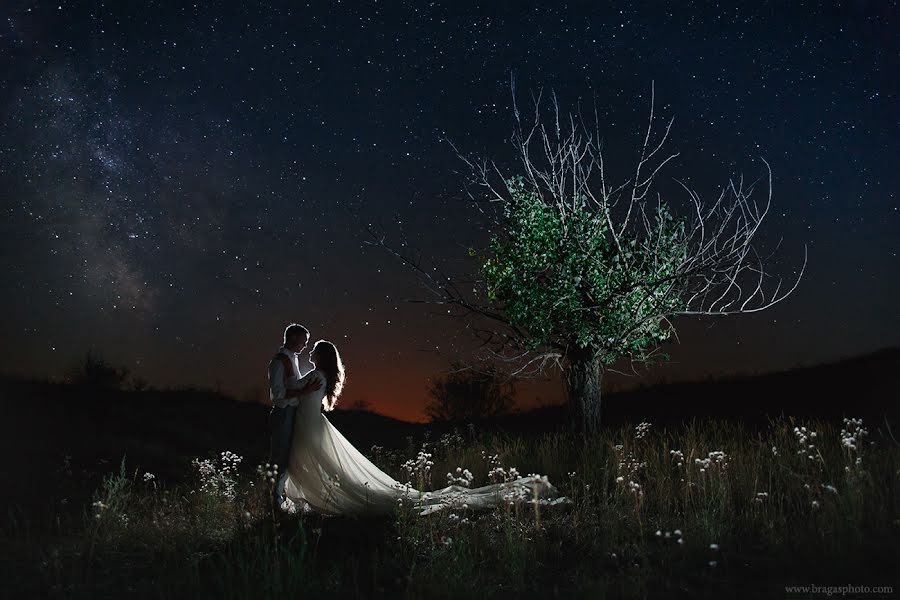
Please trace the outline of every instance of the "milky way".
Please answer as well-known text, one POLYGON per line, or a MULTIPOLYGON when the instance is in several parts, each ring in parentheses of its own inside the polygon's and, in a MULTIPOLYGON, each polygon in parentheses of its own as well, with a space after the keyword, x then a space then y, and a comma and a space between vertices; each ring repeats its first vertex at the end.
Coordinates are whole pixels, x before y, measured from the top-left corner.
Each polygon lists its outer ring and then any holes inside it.
MULTIPOLYGON (((834 6, 761 4, 747 8, 699 5, 679 9, 522 4, 354 3, 308 8, 286 3, 265 9, 221 2, 198 8, 177 3, 16 3, 0 7, 0 188, 3 216, 0 265, 3 373, 59 377, 76 357, 91 347, 158 385, 218 385, 240 396, 256 395, 264 384, 264 366, 286 322, 297 320, 342 348, 350 375, 346 397, 367 400, 383 413, 418 418, 427 380, 468 344, 458 325, 404 300, 423 296, 414 275, 367 242, 363 224, 378 224, 454 270, 469 270, 467 247, 483 245, 488 234, 464 201, 462 164, 448 143, 512 169, 510 75, 515 73, 522 103, 539 87, 554 88, 566 108, 596 101, 615 180, 629 178, 648 115, 651 81, 662 118, 676 117, 669 143, 680 159, 664 176, 689 181, 706 200, 742 172, 751 181, 763 174, 762 156, 773 166, 773 207, 760 241, 778 252, 772 274, 793 282, 807 244, 810 264, 795 294, 772 310, 746 317, 677 322, 682 345, 667 348, 676 362, 647 376, 677 378, 778 368, 830 359, 900 343, 898 171, 898 6, 891 2, 852 2, 834 6)), ((554 381, 525 390, 521 402, 560 401, 560 388, 554 381)))

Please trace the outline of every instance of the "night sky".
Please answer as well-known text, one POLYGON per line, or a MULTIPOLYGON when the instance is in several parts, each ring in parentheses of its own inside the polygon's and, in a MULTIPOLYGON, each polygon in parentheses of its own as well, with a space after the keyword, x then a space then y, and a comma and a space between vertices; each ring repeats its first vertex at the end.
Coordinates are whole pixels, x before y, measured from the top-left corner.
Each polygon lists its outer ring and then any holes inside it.
MULTIPOLYGON (((770 252, 782 240, 769 271, 791 285, 808 249, 808 266, 796 293, 770 310, 746 316, 675 320, 682 344, 666 346, 674 362, 624 384, 776 369, 831 360, 900 343, 900 252, 898 85, 900 81, 900 25, 897 2, 746 2, 740 6, 655 2, 603 4, 328 2, 257 8, 255 3, 9 2, 0 7, 0 205, 3 211, 0 261, 2 373, 57 378, 90 347, 157 385, 217 386, 241 398, 265 386, 265 367, 286 323, 296 320, 340 348, 349 372, 344 402, 365 399, 380 413, 421 419, 426 381, 469 343, 457 324, 407 300, 425 295, 414 275, 381 249, 367 245, 363 223, 384 227, 392 240, 419 248, 455 273, 472 269, 465 249, 486 244, 487 232, 464 201, 463 165, 450 146, 513 166, 510 74, 515 73, 521 107, 538 88, 555 89, 565 110, 596 103, 615 184, 632 176, 648 119, 651 82, 655 82, 658 128, 676 117, 666 148, 681 155, 661 172, 661 187, 678 211, 688 207, 671 178, 684 178, 709 203, 730 178, 765 176, 764 157, 773 168, 773 205, 758 242, 770 252)), ((561 401, 561 386, 555 380, 522 389, 521 405, 561 401)), ((755 198, 765 200, 765 178, 755 198)))

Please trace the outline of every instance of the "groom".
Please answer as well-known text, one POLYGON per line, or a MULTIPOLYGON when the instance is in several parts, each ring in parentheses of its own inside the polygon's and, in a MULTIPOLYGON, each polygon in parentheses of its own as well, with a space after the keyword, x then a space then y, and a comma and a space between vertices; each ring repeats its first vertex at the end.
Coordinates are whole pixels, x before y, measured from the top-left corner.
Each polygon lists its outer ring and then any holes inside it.
POLYGON ((269 416, 270 450, 269 462, 277 464, 277 473, 273 491, 273 499, 276 509, 280 508, 284 501, 284 487, 287 476, 286 470, 290 452, 294 422, 300 395, 321 389, 321 384, 314 378, 301 389, 288 390, 287 386, 292 379, 299 379, 314 369, 314 365, 304 359, 302 369, 297 355, 304 350, 309 340, 310 334, 306 328, 298 324, 291 324, 284 331, 283 345, 270 361, 268 367, 268 379, 272 408, 269 416))

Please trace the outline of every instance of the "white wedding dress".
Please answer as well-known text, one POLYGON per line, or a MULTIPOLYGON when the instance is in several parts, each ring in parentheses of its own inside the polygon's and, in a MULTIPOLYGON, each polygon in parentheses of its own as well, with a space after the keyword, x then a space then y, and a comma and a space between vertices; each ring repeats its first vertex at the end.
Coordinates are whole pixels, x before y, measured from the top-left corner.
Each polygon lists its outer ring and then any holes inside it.
POLYGON ((396 481, 366 458, 333 426, 320 409, 325 393, 325 378, 321 371, 315 370, 289 386, 300 388, 311 378, 318 378, 323 386, 318 390, 301 396, 297 410, 285 490, 286 497, 305 510, 328 514, 384 514, 393 512, 405 498, 424 514, 452 507, 465 507, 471 509, 487 508, 511 501, 520 501, 551 505, 568 502, 545 477, 533 476, 472 489, 456 485, 429 492, 422 492, 396 481))

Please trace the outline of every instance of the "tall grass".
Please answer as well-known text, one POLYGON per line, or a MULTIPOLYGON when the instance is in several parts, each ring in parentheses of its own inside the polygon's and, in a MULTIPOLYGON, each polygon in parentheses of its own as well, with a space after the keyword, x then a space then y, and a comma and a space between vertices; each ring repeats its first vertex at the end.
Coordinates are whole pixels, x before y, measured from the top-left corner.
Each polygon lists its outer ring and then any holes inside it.
POLYGON ((476 513, 457 508, 424 517, 401 503, 392 517, 348 518, 276 513, 268 503, 271 472, 263 465, 255 471, 230 452, 195 462, 196 482, 191 486, 170 486, 148 474, 128 473, 125 463, 106 477, 76 519, 60 505, 49 535, 36 537, 23 510, 11 512, 3 534, 37 567, 12 587, 24 593, 38 586, 53 596, 94 597, 124 593, 151 597, 281 598, 303 594, 346 597, 397 596, 475 597, 588 594, 623 596, 692 592, 782 593, 790 582, 891 584, 900 542, 898 519, 900 452, 892 438, 867 431, 860 421, 800 423, 782 419, 763 431, 751 431, 733 423, 696 423, 671 431, 644 424, 612 430, 591 441, 558 433, 531 438, 459 433, 417 443, 409 439, 405 453, 375 448, 368 454, 398 480, 438 487, 470 478, 472 486, 532 473, 545 474, 572 503, 554 508, 527 503, 503 503, 495 509, 476 513))

